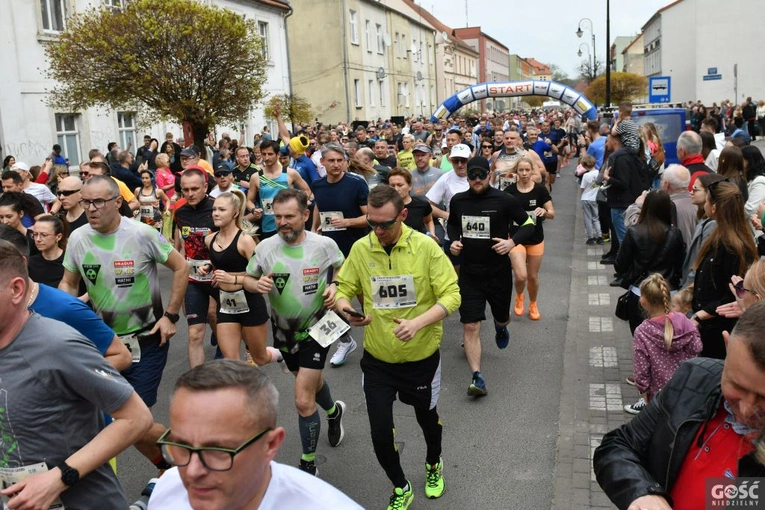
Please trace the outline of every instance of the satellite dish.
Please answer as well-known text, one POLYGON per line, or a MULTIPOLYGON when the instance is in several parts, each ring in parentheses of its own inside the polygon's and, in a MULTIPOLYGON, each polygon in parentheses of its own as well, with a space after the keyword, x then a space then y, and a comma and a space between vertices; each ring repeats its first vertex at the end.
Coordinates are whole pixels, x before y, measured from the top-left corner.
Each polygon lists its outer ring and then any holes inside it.
POLYGON ((417 71, 416 75, 416 79, 417 81, 421 81, 423 80, 423 76, 421 72, 422 71, 417 71))
POLYGON ((384 37, 384 43, 386 47, 390 47, 391 45, 391 38, 389 34, 385 34, 384 37))
POLYGON ((376 75, 379 81, 385 78, 386 77, 386 73, 384 68, 383 67, 379 67, 377 70, 376 75))

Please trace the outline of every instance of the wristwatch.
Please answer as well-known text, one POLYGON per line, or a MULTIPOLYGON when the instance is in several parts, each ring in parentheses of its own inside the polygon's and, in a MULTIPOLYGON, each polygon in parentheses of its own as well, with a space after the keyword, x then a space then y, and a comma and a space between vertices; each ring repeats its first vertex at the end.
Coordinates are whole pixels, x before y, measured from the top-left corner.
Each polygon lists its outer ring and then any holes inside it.
POLYGON ((175 313, 172 313, 165 311, 163 315, 163 316, 167 318, 174 324, 178 322, 180 318, 179 314, 175 313))
POLYGON ((80 475, 78 471, 70 466, 65 463, 67 462, 63 462, 57 466, 61 471, 61 480, 67 487, 71 487, 78 483, 80 479, 80 475))

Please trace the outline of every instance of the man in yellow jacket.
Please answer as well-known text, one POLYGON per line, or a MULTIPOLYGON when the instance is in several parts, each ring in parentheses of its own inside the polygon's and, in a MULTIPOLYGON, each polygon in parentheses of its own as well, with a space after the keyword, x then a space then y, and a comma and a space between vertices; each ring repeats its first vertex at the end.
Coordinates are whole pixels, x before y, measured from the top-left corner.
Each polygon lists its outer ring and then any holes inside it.
POLYGON ((397 395, 401 402, 414 407, 417 420, 423 431, 427 447, 425 495, 430 498, 440 497, 444 489, 441 453, 442 426, 436 408, 440 386, 441 365, 439 348, 443 333, 442 320, 448 315, 458 309, 461 302, 456 273, 447 257, 431 239, 411 229, 403 223, 407 213, 400 195, 388 185, 378 185, 369 194, 367 219, 372 232, 355 243, 338 276, 339 282, 335 310, 355 326, 368 326, 364 341, 364 352, 361 362, 364 389, 373 445, 377 458, 395 487, 388 509, 408 509, 413 499, 413 489, 404 474, 394 442, 393 403, 397 395), (351 300, 355 295, 363 295, 364 312, 352 310, 351 300))

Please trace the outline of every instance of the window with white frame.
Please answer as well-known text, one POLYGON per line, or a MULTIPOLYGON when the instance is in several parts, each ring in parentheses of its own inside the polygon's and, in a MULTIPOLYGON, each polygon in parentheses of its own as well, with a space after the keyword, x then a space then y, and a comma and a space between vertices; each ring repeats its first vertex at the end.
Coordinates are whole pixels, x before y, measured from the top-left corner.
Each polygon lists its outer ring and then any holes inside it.
MULTIPOLYGON (((418 55, 415 51, 412 56, 414 62, 417 62, 418 60, 418 55)), ((413 41, 413 48, 416 48, 417 46, 417 42, 415 38, 413 41)))
POLYGON ((136 150, 137 148, 135 140, 135 114, 131 112, 117 112, 119 140, 120 147, 126 150, 128 146, 132 141, 132 149, 136 150))
POLYGON ((400 35, 397 31, 395 34, 396 53, 396 57, 399 58, 401 57, 401 48, 400 35))
POLYGON ((358 37, 358 27, 357 12, 353 10, 350 10, 349 22, 350 24, 350 30, 351 34, 350 35, 351 43, 357 45, 359 44, 358 37))
POLYGON ((368 96, 369 106, 375 106, 375 100, 374 93, 375 89, 374 84, 374 80, 368 80, 368 96))
POLYGON ((112 10, 121 10, 123 9, 125 0, 103 0, 103 3, 106 8, 112 10))
POLYGON ((403 58, 407 58, 407 53, 409 50, 406 43, 406 35, 402 34, 401 44, 402 50, 402 56, 403 58))
POLYGON ((269 23, 264 21, 258 21, 258 32, 261 38, 262 42, 262 47, 263 55, 266 60, 270 60, 269 37, 269 23))
POLYGON ((45 32, 60 32, 64 31, 66 27, 67 7, 67 0, 40 0, 42 20, 42 27, 45 32))
POLYGON ((380 106, 383 107, 385 106, 385 82, 381 80, 380 79, 378 83, 379 87, 380 106))
POLYGON ((70 165, 80 165, 81 157, 80 143, 78 125, 78 119, 79 115, 75 114, 56 114, 55 116, 57 143, 61 146, 64 157, 68 159, 70 165))
POLYGON ((354 79, 354 99, 356 108, 360 108, 362 107, 361 100, 362 98, 361 83, 359 79, 354 79))
POLYGON ((377 51, 380 55, 384 53, 384 37, 382 31, 382 27, 380 24, 376 24, 376 33, 377 51))
POLYGON ((371 39, 371 24, 369 20, 365 20, 365 39, 366 47, 367 51, 371 53, 372 52, 371 39))

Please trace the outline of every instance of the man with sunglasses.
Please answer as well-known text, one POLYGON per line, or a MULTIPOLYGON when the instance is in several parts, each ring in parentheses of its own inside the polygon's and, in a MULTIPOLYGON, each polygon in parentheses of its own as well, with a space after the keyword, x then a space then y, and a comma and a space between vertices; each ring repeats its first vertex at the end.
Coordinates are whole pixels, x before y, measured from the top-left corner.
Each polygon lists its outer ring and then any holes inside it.
POLYGON ((456 274, 440 248, 428 237, 404 225, 407 213, 400 194, 390 186, 378 185, 369 193, 367 221, 373 232, 356 242, 339 273, 335 311, 356 327, 367 326, 364 337, 364 353, 362 359, 363 385, 374 450, 379 462, 395 487, 388 509, 406 510, 414 498, 414 489, 404 473, 394 441, 393 403, 397 395, 401 402, 413 406, 417 421, 423 431, 427 447, 425 495, 429 498, 440 498, 444 489, 441 453, 442 425, 436 408, 439 394, 441 369, 440 344, 443 333, 442 320, 458 308, 460 300, 456 274), (358 294, 363 294, 363 313, 352 311, 351 300, 358 294))
MULTIPOLYGON (((79 282, 83 280, 95 310, 132 353, 133 365, 122 373, 150 409, 155 404, 169 348, 167 342, 176 332, 178 314, 187 284, 188 265, 177 251, 154 229, 145 224, 121 217, 119 211, 122 200, 117 184, 110 177, 92 176, 81 190, 81 204, 85 210, 89 224, 74 231, 69 239, 63 262, 64 276, 58 288, 74 296, 78 296, 79 282), (173 271, 173 280, 168 307, 163 309, 157 266, 158 262, 173 271)), ((167 467, 155 443, 164 430, 162 424, 154 423, 150 430, 136 444, 137 449, 161 470, 167 467)))
POLYGON ((468 191, 455 194, 451 200, 447 228, 452 256, 462 255, 462 263, 459 275, 459 283, 462 302, 460 309, 460 320, 463 325, 464 349, 472 375, 472 381, 467 390, 468 395, 478 397, 487 395, 487 391, 481 370, 481 351, 480 324, 486 319, 485 310, 488 301, 494 319, 496 344, 501 349, 505 349, 510 341, 507 326, 510 321, 510 310, 512 295, 512 270, 509 254, 512 248, 529 240, 536 230, 534 222, 514 196, 491 187, 489 183, 490 169, 488 161, 480 155, 471 159, 467 165, 468 191), (511 238, 510 231, 513 224, 519 227, 511 238))
POLYGON ((222 193, 236 189, 240 189, 234 182, 234 176, 233 172, 228 165, 221 163, 215 170, 214 177, 217 184, 209 194, 210 198, 215 199, 222 193))
POLYGON ((71 232, 87 224, 87 217, 83 208, 80 203, 81 197, 81 191, 83 184, 79 178, 72 176, 68 176, 59 183, 57 194, 65 213, 64 217, 68 224, 71 232))
POLYGON ((341 492, 327 483, 297 469, 274 461, 285 437, 285 429, 277 425, 278 392, 263 372, 237 360, 216 360, 195 368, 180 377, 176 383, 170 406, 170 427, 159 441, 163 456, 173 466, 157 481, 147 508, 154 510, 224 509, 229 510, 270 510, 283 509, 356 510, 362 508, 341 492))

